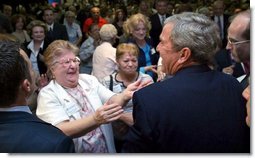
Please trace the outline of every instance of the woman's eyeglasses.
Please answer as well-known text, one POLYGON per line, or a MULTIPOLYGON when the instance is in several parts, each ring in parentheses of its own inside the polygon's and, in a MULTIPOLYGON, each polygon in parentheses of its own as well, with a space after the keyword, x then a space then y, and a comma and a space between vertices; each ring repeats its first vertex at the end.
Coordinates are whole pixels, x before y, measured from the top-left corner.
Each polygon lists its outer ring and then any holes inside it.
POLYGON ((81 64, 80 63, 80 59, 77 57, 76 57, 72 59, 71 58, 59 60, 60 61, 55 61, 52 65, 56 64, 57 63, 58 63, 66 67, 70 66, 71 62, 75 63, 77 65, 81 64))

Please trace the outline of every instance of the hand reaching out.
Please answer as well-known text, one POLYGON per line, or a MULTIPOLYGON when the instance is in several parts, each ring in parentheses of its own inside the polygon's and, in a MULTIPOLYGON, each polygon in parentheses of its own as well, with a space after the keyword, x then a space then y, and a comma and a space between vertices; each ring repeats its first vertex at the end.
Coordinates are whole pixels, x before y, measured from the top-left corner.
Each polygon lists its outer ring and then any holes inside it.
POLYGON ((125 98, 126 99, 128 100, 132 98, 134 92, 140 89, 153 83, 153 80, 140 80, 142 79, 136 81, 136 82, 129 84, 125 90, 123 91, 125 98))
POLYGON ((43 74, 39 77, 38 82, 39 83, 38 88, 40 89, 47 85, 49 82, 48 78, 46 74, 43 74))
POLYGON ((105 124, 109 123, 113 121, 118 120, 123 112, 123 111, 122 107, 117 104, 113 103, 106 102, 104 105, 97 109, 95 113, 94 114, 94 119, 97 123, 98 125, 105 124))
POLYGON ((152 73, 157 73, 157 68, 156 70, 157 66, 158 65, 152 65, 148 66, 145 66, 144 68, 146 72, 149 71, 154 72, 152 73))
POLYGON ((234 70, 233 71, 234 65, 232 65, 227 67, 226 67, 222 69, 222 73, 223 72, 227 74, 232 75, 234 70))

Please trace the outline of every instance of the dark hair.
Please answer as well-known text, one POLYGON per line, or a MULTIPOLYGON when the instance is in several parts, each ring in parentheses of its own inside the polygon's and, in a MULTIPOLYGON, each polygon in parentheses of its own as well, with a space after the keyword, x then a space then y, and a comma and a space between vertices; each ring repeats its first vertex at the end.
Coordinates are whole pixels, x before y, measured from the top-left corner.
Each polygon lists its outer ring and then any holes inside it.
POLYGON ((48 5, 47 5, 42 8, 43 12, 43 16, 46 10, 51 10, 54 14, 54 8, 52 6, 48 5))
POLYGON ((0 13, 0 33, 12 33, 13 30, 12 29, 11 21, 8 19, 9 18, 4 15, 5 14, 0 13))
POLYGON ((20 18, 21 18, 24 24, 23 27, 23 29, 25 29, 26 23, 26 17, 25 19, 24 15, 20 14, 16 14, 12 16, 11 21, 12 26, 15 32, 16 28, 16 24, 20 18))
POLYGON ((12 104, 16 101, 19 90, 20 84, 26 79, 32 80, 31 79, 28 64, 25 60, 20 53, 20 44, 17 42, 11 39, 8 35, 4 35, 0 34, 0 72, 1 70, 0 77, 0 101, 1 107, 6 107, 12 104))

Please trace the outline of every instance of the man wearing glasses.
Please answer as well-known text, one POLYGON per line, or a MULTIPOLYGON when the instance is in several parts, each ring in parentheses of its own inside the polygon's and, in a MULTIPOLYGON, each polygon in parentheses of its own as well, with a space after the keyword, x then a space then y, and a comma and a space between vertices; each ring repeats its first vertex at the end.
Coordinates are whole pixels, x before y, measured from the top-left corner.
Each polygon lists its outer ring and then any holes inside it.
POLYGON ((247 100, 246 106, 247 110, 246 122, 249 127, 250 125, 250 88, 249 84, 250 72, 250 27, 251 13, 249 9, 238 14, 233 20, 230 25, 228 29, 228 43, 225 49, 229 49, 231 53, 232 57, 235 61, 236 62, 243 63, 244 68, 246 74, 245 75, 238 78, 244 90, 243 93, 244 98, 247 100))
POLYGON ((228 42, 226 48, 226 49, 230 50, 233 60, 238 63, 243 63, 243 65, 245 72, 245 76, 239 78, 239 80, 245 89, 248 85, 248 80, 250 72, 250 20, 251 16, 250 14, 250 10, 246 10, 246 11, 239 13, 233 20, 230 25, 228 29, 228 42))

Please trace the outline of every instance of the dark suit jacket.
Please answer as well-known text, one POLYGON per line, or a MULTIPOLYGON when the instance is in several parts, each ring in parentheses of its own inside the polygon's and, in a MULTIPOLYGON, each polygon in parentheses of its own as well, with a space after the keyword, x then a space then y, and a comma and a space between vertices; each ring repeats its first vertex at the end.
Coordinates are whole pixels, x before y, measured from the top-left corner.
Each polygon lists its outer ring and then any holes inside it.
POLYGON ((46 41, 47 39, 50 43, 56 40, 62 39, 63 40, 67 40, 68 42, 68 34, 65 26, 61 24, 57 23, 54 23, 53 26, 53 30, 52 32, 48 31, 46 34, 46 41))
POLYGON ((0 112, 0 152, 5 153, 63 153, 74 152, 74 145, 72 139, 63 134, 59 129, 39 119, 35 116, 26 112, 0 112))
POLYGON ((218 71, 222 71, 223 69, 224 68, 232 65, 233 64, 235 65, 233 69, 234 71, 233 70, 233 74, 232 76, 236 77, 236 78, 241 76, 245 74, 245 72, 243 68, 242 67, 241 63, 233 63, 233 59, 231 59, 231 54, 229 50, 223 49, 219 51, 215 54, 215 63, 216 68, 218 71))
POLYGON ((245 102, 242 96, 241 86, 236 79, 231 76, 215 71, 210 70, 207 66, 193 66, 181 70, 173 77, 161 82, 155 83, 140 90, 134 93, 133 101, 134 105, 133 118, 134 116, 134 124, 130 129, 125 140, 122 152, 150 152, 189 153, 217 153, 226 152, 230 153, 235 152, 250 152, 250 134, 249 129, 246 125, 245 120, 246 115, 245 102))
MULTIPOLYGON (((159 43, 159 37, 162 31, 162 27, 163 28, 160 21, 158 14, 157 13, 153 15, 150 18, 151 25, 152 27, 150 31, 150 35, 153 41, 154 46, 153 44, 153 46, 156 48, 159 43)), ((166 18, 170 16, 169 14, 166 14, 166 18)))
MULTIPOLYGON (((223 31, 224 37, 222 40, 222 48, 225 49, 228 41, 227 40, 227 36, 228 32, 227 31, 230 24, 229 20, 230 16, 231 15, 225 14, 223 14, 223 26, 224 28, 223 29, 224 33, 223 31)), ((211 18, 214 22, 214 16, 213 16, 211 18)))

